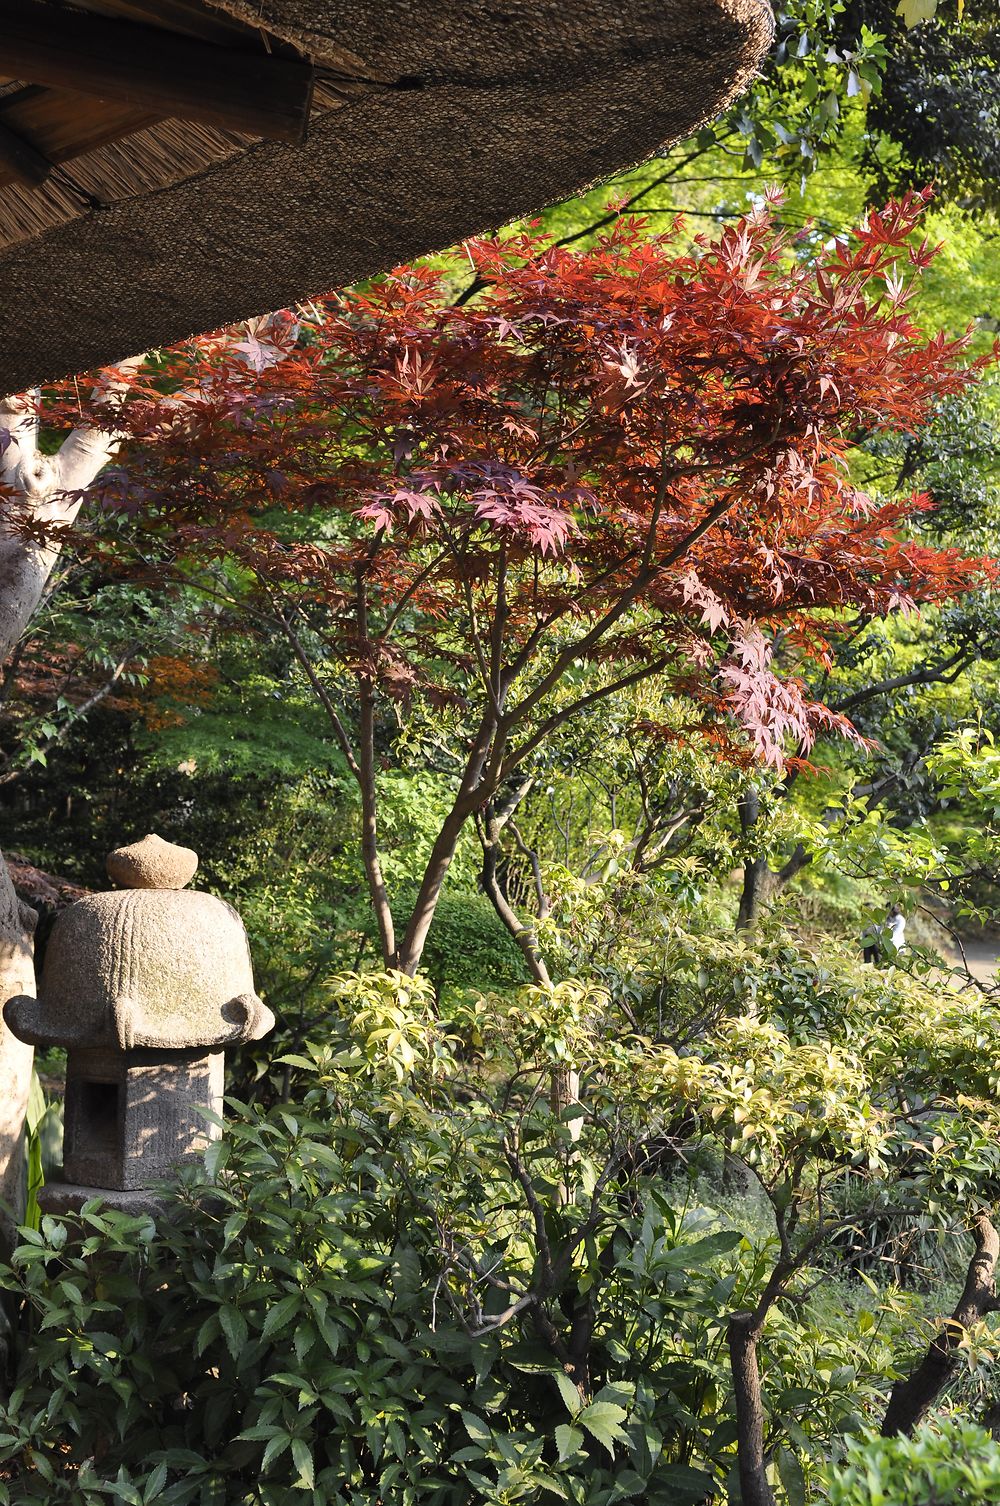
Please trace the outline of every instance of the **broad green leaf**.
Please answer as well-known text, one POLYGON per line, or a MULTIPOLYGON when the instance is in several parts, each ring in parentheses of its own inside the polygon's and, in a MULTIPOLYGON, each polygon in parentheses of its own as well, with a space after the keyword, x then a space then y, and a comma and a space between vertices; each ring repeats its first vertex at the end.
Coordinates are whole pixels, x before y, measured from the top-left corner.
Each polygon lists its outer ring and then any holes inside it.
POLYGON ((556 1427, 555 1436, 559 1462, 563 1462, 582 1447, 584 1440, 584 1435, 579 1429, 568 1424, 563 1424, 556 1427))
POLYGON ((466 1431, 474 1442, 483 1446, 489 1446, 492 1442, 492 1432, 485 1422, 473 1413, 463 1410, 461 1414, 466 1431))
POLYGON ((262 1329, 263 1338, 269 1338, 289 1325, 300 1309, 301 1305, 300 1297, 296 1294, 291 1294, 281 1299, 272 1307, 268 1311, 262 1329))

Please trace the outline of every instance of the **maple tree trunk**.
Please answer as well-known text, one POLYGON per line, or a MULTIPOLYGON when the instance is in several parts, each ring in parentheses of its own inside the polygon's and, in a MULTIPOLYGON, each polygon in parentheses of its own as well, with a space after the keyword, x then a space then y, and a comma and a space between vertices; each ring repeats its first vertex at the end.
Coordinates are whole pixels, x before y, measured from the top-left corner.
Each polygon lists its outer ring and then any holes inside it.
MULTIPOLYGON (((743 883, 736 925, 737 929, 746 929, 757 923, 770 897, 771 891, 771 872, 765 855, 745 860, 743 872, 743 883)), ((760 807, 759 792, 751 785, 737 805, 744 844, 749 846, 760 820, 760 807)))
POLYGON ((496 727, 495 717, 489 712, 484 715, 468 758, 458 793, 439 830, 433 846, 397 957, 397 968, 411 976, 416 975, 439 898, 464 828, 476 810, 481 808, 489 798, 493 787, 482 782, 496 727))
POLYGON ((773 897, 776 889, 776 878, 764 858, 758 858, 744 865, 743 882, 736 925, 736 929, 748 929, 757 923, 773 897))
MULTIPOLYGON (((766 910, 784 888, 812 859, 801 842, 785 864, 778 871, 770 868, 766 854, 745 861, 743 872, 743 881, 736 925, 737 931, 755 926, 766 910)), ((749 842, 760 819, 759 792, 751 787, 739 803, 739 813, 741 829, 745 842, 749 842)), ((790 788, 790 781, 785 788, 790 788)))
MULTIPOLYGON (((377 922, 384 967, 396 966, 396 943, 393 917, 380 860, 378 838, 376 771, 374 734, 375 714, 373 681, 368 675, 362 675, 359 682, 359 750, 358 767, 362 804, 362 855, 371 899, 377 922)), ((366 589, 363 574, 359 569, 357 576, 358 626, 362 643, 368 643, 368 613, 366 589)))
POLYGON ((969 1265, 963 1292, 950 1319, 945 1321, 919 1362, 908 1375, 894 1383, 881 1429, 882 1436, 888 1437, 911 1433, 924 1419, 957 1370, 961 1356, 960 1346, 966 1330, 996 1309, 996 1269, 1000 1251, 1000 1235, 986 1214, 978 1216, 973 1226, 975 1249, 969 1265))

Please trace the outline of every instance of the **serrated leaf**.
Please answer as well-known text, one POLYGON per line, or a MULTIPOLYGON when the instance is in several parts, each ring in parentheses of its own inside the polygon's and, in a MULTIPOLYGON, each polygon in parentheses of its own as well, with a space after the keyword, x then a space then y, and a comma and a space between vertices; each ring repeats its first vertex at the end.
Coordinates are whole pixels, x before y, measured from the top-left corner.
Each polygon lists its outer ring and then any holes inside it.
POLYGON ((247 1342, 248 1332, 246 1319, 236 1307, 228 1304, 221 1307, 219 1311, 219 1323, 231 1355, 234 1360, 238 1359, 247 1342))
POLYGON ((575 1419, 577 1425, 584 1428, 613 1455, 615 1442, 623 1443, 628 1441, 621 1425, 627 1414, 625 1408, 606 1401, 595 1401, 581 1411, 575 1419))
POLYGON ((473 1442, 486 1447, 492 1443, 492 1432, 485 1422, 475 1414, 463 1409, 461 1415, 466 1431, 473 1442))
POLYGON ((268 1311, 262 1329, 262 1337, 268 1338, 285 1328, 298 1313, 301 1305, 299 1295, 291 1294, 281 1299, 272 1307, 268 1311))
POLYGON ((303 1438, 293 1438, 291 1444, 291 1451, 294 1464, 299 1473, 295 1485, 310 1489, 314 1488, 315 1480, 314 1465, 312 1451, 303 1438))
POLYGON ((583 1405, 579 1389, 564 1370, 556 1370, 553 1375, 561 1396, 571 1416, 575 1417, 580 1411, 583 1405))
POLYGON ((168 1473, 167 1465, 161 1461, 154 1469, 145 1482, 143 1496, 144 1503, 154 1503, 160 1494, 166 1482, 168 1473))
POLYGON ((555 1428, 555 1437, 559 1462, 563 1462, 582 1447, 584 1440, 584 1435, 579 1429, 568 1424, 561 1424, 555 1428))
POLYGON ((262 1473, 266 1472, 271 1463, 283 1453, 292 1442, 291 1436, 284 1431, 271 1439, 266 1446, 261 1462, 260 1469, 262 1473))

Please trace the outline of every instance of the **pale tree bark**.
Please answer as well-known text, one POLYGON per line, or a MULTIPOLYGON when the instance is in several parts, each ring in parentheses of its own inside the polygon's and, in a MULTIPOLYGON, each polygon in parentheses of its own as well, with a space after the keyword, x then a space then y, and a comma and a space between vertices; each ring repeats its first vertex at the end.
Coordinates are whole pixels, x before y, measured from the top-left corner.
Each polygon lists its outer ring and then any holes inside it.
MULTIPOLYGON (((24 1200, 24 1160, 22 1142, 24 1118, 32 1067, 33 1052, 31 1047, 22 1043, 3 1025, 0 1029, 0 1209, 0 1245, 5 1251, 10 1246, 14 1225, 22 1213, 24 1200)), ((18 900, 5 863, 0 856, 0 1007, 10 996, 35 993, 34 981, 32 935, 36 919, 35 912, 18 900)))

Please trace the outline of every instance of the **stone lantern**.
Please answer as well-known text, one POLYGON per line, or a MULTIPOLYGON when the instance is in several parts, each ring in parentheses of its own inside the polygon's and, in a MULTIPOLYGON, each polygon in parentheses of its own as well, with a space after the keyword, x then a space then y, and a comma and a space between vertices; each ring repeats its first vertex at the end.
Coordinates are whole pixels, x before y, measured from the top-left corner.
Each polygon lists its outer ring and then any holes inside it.
POLYGON ((15 996, 4 1006, 4 1018, 14 1035, 35 1046, 64 1046, 67 1052, 63 1183, 45 1187, 41 1202, 51 1212, 69 1211, 95 1195, 123 1210, 149 1207, 149 1188, 202 1150, 220 1131, 196 1111, 202 1107, 221 1113, 224 1046, 262 1038, 274 1027, 274 1017, 255 992, 246 931, 237 912, 217 897, 186 889, 197 868, 197 854, 152 835, 110 854, 106 869, 119 890, 87 895, 60 913, 49 939, 38 998, 15 996))

